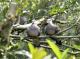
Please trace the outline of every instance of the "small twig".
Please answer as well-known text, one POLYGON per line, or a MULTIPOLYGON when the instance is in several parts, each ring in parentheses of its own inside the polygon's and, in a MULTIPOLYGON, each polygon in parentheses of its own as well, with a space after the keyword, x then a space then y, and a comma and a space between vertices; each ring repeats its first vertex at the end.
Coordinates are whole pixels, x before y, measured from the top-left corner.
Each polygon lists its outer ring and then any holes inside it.
MULTIPOLYGON (((68 51, 68 53, 72 55, 76 55, 80 54, 80 52, 72 52, 68 51)), ((60 49, 60 51, 64 52, 64 50, 60 49)))
POLYGON ((69 23, 67 22, 69 21, 64 21, 58 20, 54 20, 56 23, 65 24, 69 23))
POLYGON ((76 25, 80 19, 80 17, 73 25, 57 33, 58 34, 62 33, 70 29, 76 25))
POLYGON ((80 38, 80 36, 56 36, 54 37, 61 38, 80 38))
POLYGON ((15 38, 20 38, 20 35, 10 35, 10 37, 15 38))
POLYGON ((70 48, 74 50, 80 51, 80 49, 75 48, 71 46, 64 44, 61 45, 64 46, 68 48, 70 48))

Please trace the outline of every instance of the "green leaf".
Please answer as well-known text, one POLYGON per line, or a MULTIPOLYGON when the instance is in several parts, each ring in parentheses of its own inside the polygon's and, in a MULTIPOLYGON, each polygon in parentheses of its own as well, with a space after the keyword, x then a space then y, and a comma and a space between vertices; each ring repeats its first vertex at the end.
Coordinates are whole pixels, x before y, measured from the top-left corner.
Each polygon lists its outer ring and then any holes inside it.
POLYGON ((30 43, 28 43, 29 48, 32 55, 32 59, 42 59, 47 55, 47 51, 46 53, 45 49, 41 48, 37 49, 39 48, 34 48, 34 46, 30 43))
POLYGON ((62 58, 60 59, 67 59, 67 53, 69 50, 69 48, 67 48, 62 54, 62 58))
POLYGON ((55 5, 54 6, 53 5, 49 11, 50 16, 51 15, 56 14, 59 12, 64 12, 65 10, 64 6, 63 8, 59 7, 61 6, 55 5))
POLYGON ((47 51, 46 53, 45 49, 41 48, 37 49, 39 48, 35 48, 35 49, 32 55, 32 59, 42 59, 47 55, 47 51))
POLYGON ((29 42, 28 44, 30 52, 31 52, 32 55, 33 53, 33 52, 35 49, 33 45, 29 42))
POLYGON ((54 53, 58 59, 61 59, 62 54, 57 45, 53 42, 49 40, 47 40, 48 43, 54 53))

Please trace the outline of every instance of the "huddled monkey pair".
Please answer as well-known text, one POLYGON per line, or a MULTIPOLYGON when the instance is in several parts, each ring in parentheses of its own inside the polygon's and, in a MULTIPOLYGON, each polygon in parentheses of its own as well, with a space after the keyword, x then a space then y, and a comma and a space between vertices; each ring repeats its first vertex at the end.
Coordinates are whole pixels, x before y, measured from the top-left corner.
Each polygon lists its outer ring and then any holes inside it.
MULTIPOLYGON (((32 40, 33 38, 33 42, 34 42, 36 46, 39 46, 39 37, 41 34, 41 27, 37 24, 35 19, 33 19, 31 25, 27 27, 26 32, 27 36, 31 38, 32 40)), ((46 35, 50 36, 54 35, 60 31, 57 25, 53 23, 52 19, 46 19, 46 25, 45 25, 43 30, 42 30, 46 35)), ((56 39, 58 38, 51 37, 49 37, 57 42, 55 43, 61 45, 61 41, 59 40, 56 39)))

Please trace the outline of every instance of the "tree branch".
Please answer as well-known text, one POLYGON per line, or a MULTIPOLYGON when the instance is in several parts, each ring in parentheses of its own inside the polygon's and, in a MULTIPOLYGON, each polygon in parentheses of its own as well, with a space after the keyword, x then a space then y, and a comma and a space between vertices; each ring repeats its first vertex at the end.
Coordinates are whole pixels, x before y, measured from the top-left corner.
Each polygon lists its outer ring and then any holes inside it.
MULTIPOLYGON (((30 24, 21 25, 19 24, 13 25, 14 28, 19 29, 25 29, 31 25, 33 23, 28 23, 30 24)), ((42 18, 41 19, 36 21, 36 22, 34 23, 39 24, 46 19, 44 17, 42 18)))
MULTIPOLYGON (((52 49, 48 46, 43 45, 48 43, 45 41, 40 41, 40 43, 44 43, 45 44, 41 44, 40 47, 47 48, 48 49, 52 49)), ((75 50, 80 51, 80 49, 75 48, 68 45, 62 44, 63 47, 70 48, 73 50, 75 50)), ((75 55, 80 54, 80 52, 70 52, 70 51, 67 53, 75 55)), ((23 39, 22 41, 28 43, 28 42, 32 42, 32 40, 30 39, 26 39, 28 40, 23 39)), ((13 35, 10 37, 14 36, 13 37, 21 38, 19 36, 13 35)), ((59 50, 63 51, 65 50, 61 49, 59 50)), ((61 38, 61 37, 60 36, 60 38, 61 38)), ((70 36, 70 38, 71 38, 71 37, 70 36)), ((73 37, 72 36, 72 38, 73 38, 73 37)))
POLYGON ((57 33, 58 34, 62 33, 70 29, 76 25, 80 19, 80 16, 77 21, 71 26, 57 33))
MULTIPOLYGON (((43 39, 51 37, 62 38, 80 38, 80 36, 39 36, 39 38, 45 38, 43 39)), ((10 35, 10 37, 16 38, 20 38, 20 35, 10 35)), ((28 38, 27 36, 26 38, 28 38)))

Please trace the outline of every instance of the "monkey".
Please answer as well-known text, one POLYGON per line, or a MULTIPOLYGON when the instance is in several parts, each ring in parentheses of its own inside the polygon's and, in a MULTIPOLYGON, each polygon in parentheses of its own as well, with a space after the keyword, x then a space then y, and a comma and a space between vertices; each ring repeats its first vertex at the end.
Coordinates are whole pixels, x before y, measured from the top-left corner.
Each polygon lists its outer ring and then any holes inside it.
POLYGON ((10 43, 10 37, 9 37, 11 33, 13 27, 12 27, 16 20, 17 20, 16 17, 17 4, 15 3, 11 3, 8 10, 6 14, 6 19, 1 22, 0 25, 0 31, 1 43, 6 44, 6 43, 10 43))
POLYGON ((53 24, 52 19, 47 19, 47 24, 44 28, 44 30, 45 34, 50 36, 51 39, 55 40, 57 44, 61 45, 62 44, 60 40, 59 40, 55 37, 51 37, 52 35, 56 35, 56 33, 57 33, 61 30, 59 30, 57 25, 53 24))
POLYGON ((35 46, 39 47, 40 45, 39 40, 40 32, 40 28, 35 22, 35 20, 32 20, 32 24, 27 28, 27 33, 28 37, 29 37, 34 40, 33 41, 34 46, 35 46))

